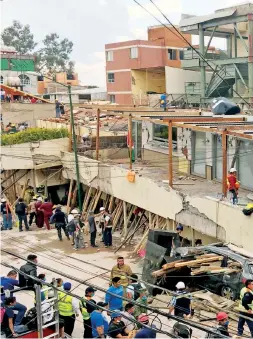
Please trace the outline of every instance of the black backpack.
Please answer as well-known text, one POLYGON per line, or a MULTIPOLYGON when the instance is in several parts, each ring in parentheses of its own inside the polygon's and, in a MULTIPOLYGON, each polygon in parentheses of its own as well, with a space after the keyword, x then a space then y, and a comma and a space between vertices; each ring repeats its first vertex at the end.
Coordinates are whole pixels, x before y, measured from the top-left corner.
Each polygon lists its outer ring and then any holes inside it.
POLYGON ((76 225, 74 219, 72 220, 67 224, 66 229, 68 233, 74 232, 76 229, 76 225))
POLYGON ((18 202, 15 207, 15 213, 18 214, 23 213, 23 209, 24 211, 23 207, 23 203, 20 203, 18 202))

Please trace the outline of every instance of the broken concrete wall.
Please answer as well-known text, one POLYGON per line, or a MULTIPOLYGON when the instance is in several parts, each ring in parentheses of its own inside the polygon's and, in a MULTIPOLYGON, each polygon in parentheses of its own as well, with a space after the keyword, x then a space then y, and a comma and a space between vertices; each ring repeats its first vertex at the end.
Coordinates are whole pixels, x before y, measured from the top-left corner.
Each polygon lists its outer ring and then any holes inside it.
MULTIPOLYGON (((115 197, 145 209, 162 217, 171 219, 191 227, 201 233, 216 239, 228 242, 231 242, 248 250, 252 250, 253 229, 252 225, 253 221, 253 216, 249 217, 244 216, 241 209, 221 201, 207 197, 191 197, 180 194, 174 190, 167 190, 162 186, 155 182, 145 177, 136 174, 135 183, 130 183, 127 179, 128 170, 115 166, 110 166, 103 164, 99 164, 94 160, 79 156, 80 172, 81 181, 85 184, 100 188, 104 192, 111 194, 115 197)), ((65 178, 75 178, 74 159, 74 155, 70 153, 64 153, 62 160, 65 170, 63 174, 65 178)))

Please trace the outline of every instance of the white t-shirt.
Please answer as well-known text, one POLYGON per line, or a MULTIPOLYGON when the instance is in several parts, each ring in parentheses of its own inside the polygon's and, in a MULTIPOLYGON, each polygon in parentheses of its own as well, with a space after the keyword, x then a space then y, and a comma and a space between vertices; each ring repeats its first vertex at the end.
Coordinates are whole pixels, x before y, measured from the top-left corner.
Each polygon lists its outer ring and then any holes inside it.
POLYGON ((111 217, 108 215, 106 215, 104 219, 106 223, 107 221, 108 223, 109 224, 104 227, 111 228, 112 228, 112 225, 110 221, 111 217))
POLYGON ((71 214, 69 214, 68 217, 68 223, 74 219, 74 216, 71 214))
POLYGON ((126 328, 128 331, 132 331, 135 327, 135 323, 128 319, 126 319, 129 318, 134 320, 135 319, 133 315, 128 313, 129 312, 125 311, 121 313, 127 317, 127 318, 123 317, 122 315, 121 321, 125 324, 126 328))
MULTIPOLYGON (((130 294, 132 299, 134 299, 134 286, 130 285, 128 285, 126 290, 127 291, 125 292, 130 294)), ((143 289, 146 289, 146 286, 142 283, 137 283, 140 284, 143 289)))

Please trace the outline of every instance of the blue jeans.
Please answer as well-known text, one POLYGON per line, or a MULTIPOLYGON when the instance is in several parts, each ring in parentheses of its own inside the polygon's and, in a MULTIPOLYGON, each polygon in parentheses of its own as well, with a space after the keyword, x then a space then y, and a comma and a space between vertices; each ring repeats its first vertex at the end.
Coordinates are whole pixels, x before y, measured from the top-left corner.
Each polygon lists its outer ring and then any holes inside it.
POLYGON ((21 325, 14 325, 14 330, 17 334, 29 331, 28 327, 25 325, 19 324, 21 325))
POLYGON ((106 226, 104 233, 104 242, 106 246, 112 246, 112 226, 111 228, 107 228, 106 226))
POLYGON ((245 322, 248 326, 251 334, 251 337, 253 337, 253 315, 248 313, 240 312, 240 314, 246 317, 252 318, 252 320, 249 320, 242 317, 239 317, 238 326, 238 336, 242 336, 243 334, 245 322))
POLYGON ((12 309, 15 311, 18 311, 18 313, 15 320, 14 326, 20 326, 18 325, 24 326, 22 325, 21 324, 22 320, 26 312, 27 308, 23 304, 17 303, 16 303, 12 309))
POLYGON ((56 118, 60 118, 61 114, 60 108, 56 108, 56 118))
POLYGON ((11 229, 12 227, 12 216, 9 212, 8 216, 7 214, 3 214, 3 226, 5 230, 11 229))
POLYGON ((27 215, 18 215, 19 223, 19 230, 22 230, 22 222, 24 221, 25 226, 26 230, 29 230, 29 228, 27 220, 27 215))

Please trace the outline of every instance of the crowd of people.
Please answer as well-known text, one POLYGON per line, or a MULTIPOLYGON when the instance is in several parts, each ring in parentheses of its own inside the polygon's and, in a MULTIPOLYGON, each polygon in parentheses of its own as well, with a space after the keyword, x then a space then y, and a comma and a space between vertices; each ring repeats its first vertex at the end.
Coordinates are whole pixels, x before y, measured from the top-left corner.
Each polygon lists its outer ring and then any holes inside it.
MULTIPOLYGON (((116 265, 111 270, 109 286, 103 300, 96 301, 96 290, 90 286, 85 289, 84 297, 77 298, 68 293, 72 291, 72 282, 64 282, 62 278, 57 278, 50 282, 50 286, 57 288, 58 300, 54 299, 55 293, 53 289, 43 289, 46 279, 46 274, 37 274, 37 266, 38 260, 36 255, 30 254, 27 258, 27 262, 19 268, 20 273, 18 278, 15 270, 11 270, 6 277, 1 277, 1 330, 6 337, 15 336, 29 330, 36 330, 37 326, 36 317, 37 307, 27 310, 26 306, 19 303, 14 295, 16 287, 34 291, 35 284, 39 284, 32 277, 40 278, 41 292, 41 310, 43 318, 43 325, 50 324, 54 319, 54 312, 48 312, 58 302, 60 336, 64 338, 64 333, 72 336, 77 319, 82 318, 84 334, 83 338, 156 338, 157 329, 150 320, 148 305, 152 300, 145 285, 139 281, 137 275, 133 273, 131 267, 126 264, 123 257, 118 257, 116 265)), ((168 316, 173 313, 178 319, 183 318, 187 319, 192 317, 193 313, 192 304, 192 298, 183 281, 179 281, 176 286, 176 292, 168 305, 168 316)), ((238 336, 242 336, 246 322, 252 335, 253 335, 253 280, 246 280, 245 287, 241 290, 240 303, 240 315, 238 325, 238 336)), ((217 338, 221 336, 230 337, 229 328, 229 317, 227 313, 221 311, 216 315, 217 325, 208 337, 217 338)), ((182 338, 190 338, 191 330, 179 321, 172 326, 176 335, 182 338)), ((33 302, 36 306, 36 297, 33 302)))
POLYGON ((18 123, 14 123, 10 122, 5 126, 3 122, 1 120, 1 133, 6 134, 13 134, 19 132, 21 132, 28 128, 28 124, 25 122, 18 123))

